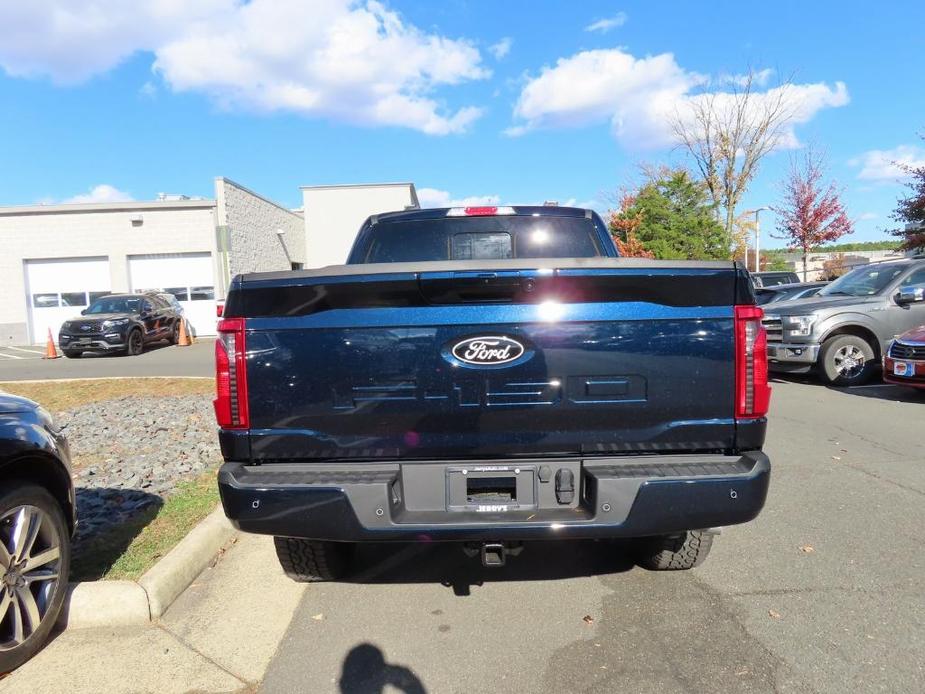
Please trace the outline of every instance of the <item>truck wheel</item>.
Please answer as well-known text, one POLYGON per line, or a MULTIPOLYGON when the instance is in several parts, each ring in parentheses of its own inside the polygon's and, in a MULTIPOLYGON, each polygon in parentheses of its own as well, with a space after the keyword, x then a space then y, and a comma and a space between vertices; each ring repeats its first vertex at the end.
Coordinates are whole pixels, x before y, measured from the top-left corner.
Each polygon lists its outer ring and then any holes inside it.
POLYGON ((848 334, 835 336, 826 340, 822 347, 820 357, 820 365, 823 378, 829 384, 841 387, 859 385, 863 384, 870 380, 876 367, 874 349, 865 339, 859 336, 848 334))
POLYGON ((714 534, 702 531, 688 531, 680 535, 660 536, 642 539, 638 561, 639 565, 646 569, 656 571, 683 570, 691 569, 703 563, 709 554, 712 545, 714 534))
POLYGON ((127 338, 125 353, 126 356, 136 356, 141 354, 144 348, 144 343, 142 334, 140 329, 135 328, 130 331, 127 338))
POLYGON ((346 575, 351 565, 355 548, 355 544, 282 537, 273 537, 278 560, 287 576, 296 582, 312 582, 336 580, 346 575))

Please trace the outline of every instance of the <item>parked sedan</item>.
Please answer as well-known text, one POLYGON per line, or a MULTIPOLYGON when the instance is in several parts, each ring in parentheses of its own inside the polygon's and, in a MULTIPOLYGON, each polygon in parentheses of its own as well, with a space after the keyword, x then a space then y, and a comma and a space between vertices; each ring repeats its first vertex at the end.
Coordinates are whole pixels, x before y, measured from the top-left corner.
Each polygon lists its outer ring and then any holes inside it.
POLYGON ((893 340, 890 344, 884 357, 883 370, 883 377, 886 382, 917 388, 925 389, 925 324, 906 332, 893 340))
POLYGON ((65 596, 70 558, 70 539, 75 527, 75 493, 71 478, 69 450, 66 440, 47 412, 32 401, 0 392, 0 674, 8 672, 32 657, 44 644, 59 615, 65 596))

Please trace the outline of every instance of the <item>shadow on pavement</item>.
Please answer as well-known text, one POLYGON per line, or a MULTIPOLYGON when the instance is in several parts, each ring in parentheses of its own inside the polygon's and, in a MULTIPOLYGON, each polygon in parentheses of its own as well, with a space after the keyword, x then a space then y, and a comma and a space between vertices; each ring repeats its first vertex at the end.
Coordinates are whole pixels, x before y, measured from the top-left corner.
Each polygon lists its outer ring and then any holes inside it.
POLYGON ((867 398, 890 401, 916 403, 925 403, 925 390, 882 382, 879 370, 875 376, 868 384, 846 388, 826 385, 820 381, 818 377, 811 374, 794 374, 772 373, 770 379, 771 385, 791 383, 795 384, 815 386, 837 392, 867 398))
MULTIPOLYGON (((92 352, 84 352, 80 358, 83 359, 97 359, 120 358, 130 358, 122 352, 114 353, 92 352)), ((150 344, 146 344, 141 354, 136 356, 143 356, 148 353, 155 352, 174 345, 166 341, 150 344)))
POLYGON ((460 543, 363 543, 358 546, 353 573, 344 581, 363 584, 398 584, 439 583, 451 589, 458 596, 469 596, 472 587, 494 582, 555 580, 620 573, 630 570, 634 565, 630 542, 590 541, 576 542, 537 541, 524 543, 523 551, 517 556, 508 557, 505 566, 488 568, 483 567, 478 557, 468 557, 463 552, 460 543))
POLYGON ((338 683, 340 691, 345 694, 380 694, 388 686, 390 691, 396 690, 408 694, 425 694, 426 690, 418 676, 408 667, 387 663, 381 650, 372 644, 364 643, 352 648, 344 660, 341 675, 338 683))

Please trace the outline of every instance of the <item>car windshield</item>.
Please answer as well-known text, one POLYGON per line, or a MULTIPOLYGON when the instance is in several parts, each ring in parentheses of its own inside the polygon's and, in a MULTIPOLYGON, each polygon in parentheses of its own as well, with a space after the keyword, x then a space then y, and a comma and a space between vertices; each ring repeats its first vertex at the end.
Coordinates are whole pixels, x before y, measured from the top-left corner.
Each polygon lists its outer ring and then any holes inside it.
POLYGON ((104 297, 94 302, 84 313, 89 314, 128 313, 136 314, 140 312, 142 297, 104 297))
POLYGON ((853 296, 858 297, 875 295, 879 293, 901 274, 907 266, 903 264, 879 264, 863 266, 855 269, 828 285, 818 292, 818 296, 853 296))
POLYGON ((370 244, 362 258, 352 258, 351 262, 372 263, 520 258, 595 257, 603 255, 595 240, 596 232, 593 222, 586 218, 542 216, 480 216, 380 223, 376 228, 370 244))

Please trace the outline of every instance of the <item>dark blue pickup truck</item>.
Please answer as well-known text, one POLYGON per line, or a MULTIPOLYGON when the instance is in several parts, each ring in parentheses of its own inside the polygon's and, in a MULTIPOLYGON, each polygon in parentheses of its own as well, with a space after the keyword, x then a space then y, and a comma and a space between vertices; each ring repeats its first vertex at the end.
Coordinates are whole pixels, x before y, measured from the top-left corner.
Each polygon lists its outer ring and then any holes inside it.
POLYGON ((498 565, 532 539, 633 538, 641 565, 654 569, 688 569, 703 562, 718 527, 750 521, 762 510, 771 470, 763 452, 769 396, 765 335, 747 271, 732 262, 668 262, 620 258, 599 215, 585 209, 546 207, 479 207, 407 211, 373 216, 361 228, 346 265, 315 270, 242 275, 234 279, 218 331, 216 410, 224 459, 218 481, 225 512, 240 530, 273 535, 283 569, 296 580, 332 580, 347 572, 355 543, 373 541, 454 541, 488 565, 498 565))

